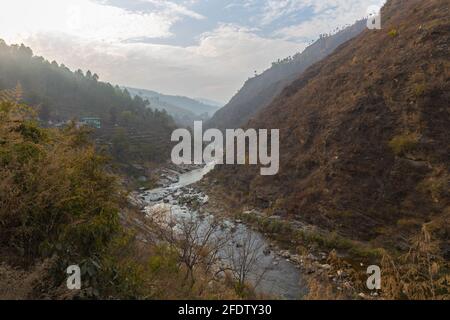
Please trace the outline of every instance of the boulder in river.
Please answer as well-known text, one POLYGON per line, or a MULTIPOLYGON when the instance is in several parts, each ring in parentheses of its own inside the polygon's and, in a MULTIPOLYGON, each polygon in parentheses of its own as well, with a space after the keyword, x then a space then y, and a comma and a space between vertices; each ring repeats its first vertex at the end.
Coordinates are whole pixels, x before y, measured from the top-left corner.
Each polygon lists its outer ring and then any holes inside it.
POLYGON ((330 270, 331 268, 332 267, 328 264, 323 264, 319 266, 321 267, 320 268, 324 269, 325 270, 330 270))
POLYGON ((291 255, 289 251, 285 250, 284 250, 280 252, 280 254, 283 258, 288 259, 292 256, 291 255))
POLYGON ((271 254, 271 249, 268 247, 266 247, 263 252, 263 254, 267 256, 271 254))

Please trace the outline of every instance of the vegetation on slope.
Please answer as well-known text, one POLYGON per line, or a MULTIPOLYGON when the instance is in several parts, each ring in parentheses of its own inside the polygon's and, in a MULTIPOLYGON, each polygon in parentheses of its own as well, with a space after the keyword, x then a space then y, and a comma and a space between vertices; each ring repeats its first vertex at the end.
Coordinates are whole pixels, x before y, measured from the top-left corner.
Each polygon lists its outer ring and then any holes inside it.
POLYGON ((96 137, 102 144, 110 149, 116 160, 122 162, 141 161, 165 161, 170 155, 170 146, 167 142, 174 127, 173 121, 167 113, 147 108, 148 102, 137 96, 132 98, 127 90, 99 81, 99 76, 89 71, 83 73, 80 69, 73 73, 65 66, 54 61, 50 62, 41 57, 34 56, 31 49, 22 45, 8 45, 0 39, 0 90, 14 88, 19 82, 23 89, 23 101, 29 105, 37 107, 39 119, 46 126, 84 117, 93 117, 100 118, 102 128, 95 132, 96 137))
MULTIPOLYGON (((439 0, 427 1, 388 1, 382 12, 383 30, 369 30, 342 46, 332 55, 309 69, 284 91, 274 102, 246 126, 256 128, 280 128, 280 174, 272 177, 261 177, 257 168, 222 166, 213 175, 236 201, 266 209, 277 215, 310 223, 353 239, 368 241, 397 250, 407 250, 409 237, 419 231, 422 224, 448 215, 450 208, 449 184, 450 154, 448 141, 450 136, 448 45, 449 41, 448 2, 439 0), (392 29, 398 30, 395 38, 390 34, 392 29)), ((448 224, 443 223, 439 235, 444 256, 449 257, 448 224)))
MULTIPOLYGON (((13 97, 14 101, 0 101, 0 298, 29 299, 53 298, 60 299, 72 298, 135 299, 194 298, 230 298, 234 296, 233 291, 220 283, 209 284, 211 277, 199 264, 190 265, 189 274, 195 274, 195 281, 186 278, 187 268, 177 252, 182 249, 175 243, 166 248, 162 240, 152 241, 152 234, 157 232, 148 227, 142 234, 142 225, 136 226, 136 222, 143 214, 130 207, 116 177, 107 171, 107 159, 96 151, 85 130, 71 126, 61 129, 40 127, 33 109, 18 102, 20 93, 0 93, 0 97, 13 97), (67 268, 71 265, 77 265, 81 267, 82 291, 69 291, 66 286, 67 268), (145 242, 137 241, 138 236, 149 238, 145 242)), ((179 242, 184 248, 187 244, 179 242)))
POLYGON ((304 51, 293 56, 273 63, 272 66, 261 74, 249 79, 228 104, 214 114, 213 118, 209 120, 207 124, 209 128, 229 129, 242 127, 251 119, 257 116, 258 113, 269 105, 281 92, 286 87, 291 83, 310 66, 326 57, 334 51, 337 47, 361 33, 366 27, 366 21, 363 20, 332 35, 322 35, 319 39, 304 50, 304 51))
MULTIPOLYGON (((56 266, 79 264, 83 261, 87 261, 86 268, 92 268, 97 260, 101 260, 112 240, 118 235, 120 230, 118 212, 122 197, 114 178, 103 169, 106 159, 96 153, 93 146, 86 139, 86 133, 71 127, 64 130, 40 128, 33 115, 32 110, 26 106, 10 102, 1 102, 0 109, 0 241, 3 258, 13 265, 21 266, 26 268, 33 265, 39 260, 57 256, 56 266)), ((61 280, 65 269, 59 269, 54 273, 60 275, 53 280, 61 280)))

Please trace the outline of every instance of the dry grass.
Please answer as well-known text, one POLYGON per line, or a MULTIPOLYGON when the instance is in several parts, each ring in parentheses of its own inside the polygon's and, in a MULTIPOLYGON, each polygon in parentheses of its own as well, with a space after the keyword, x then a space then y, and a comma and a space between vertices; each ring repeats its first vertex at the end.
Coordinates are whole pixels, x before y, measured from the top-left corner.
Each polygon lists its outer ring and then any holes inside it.
POLYGON ((382 263, 383 269, 383 295, 386 299, 429 300, 448 300, 450 297, 450 263, 439 255, 439 246, 437 242, 433 240, 431 235, 428 230, 428 226, 424 225, 420 233, 414 240, 413 245, 408 253, 395 260, 390 255, 385 255, 382 263))

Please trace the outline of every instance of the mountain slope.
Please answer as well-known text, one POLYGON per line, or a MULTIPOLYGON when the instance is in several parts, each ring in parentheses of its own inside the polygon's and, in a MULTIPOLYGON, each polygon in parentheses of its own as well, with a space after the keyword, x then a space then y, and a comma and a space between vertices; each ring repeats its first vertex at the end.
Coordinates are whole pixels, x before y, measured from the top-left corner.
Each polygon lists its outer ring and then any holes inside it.
POLYGON ((219 108, 222 108, 224 105, 224 103, 217 101, 205 98, 198 97, 194 99, 204 104, 212 106, 219 108))
POLYGON ((99 81, 98 76, 89 71, 84 73, 80 70, 73 72, 63 65, 54 61, 50 63, 42 57, 35 56, 30 48, 20 45, 8 45, 0 39, 0 89, 13 89, 19 82, 23 89, 23 96, 24 102, 36 108, 43 124, 50 125, 56 122, 63 122, 84 117, 95 117, 100 119, 102 128, 95 131, 95 137, 106 145, 117 159, 126 162, 131 160, 152 161, 164 161, 170 156, 170 146, 167 142, 174 127, 172 119, 165 112, 153 111, 146 107, 148 103, 139 97, 131 97, 129 92, 111 84, 99 81))
POLYGON ((191 98, 180 96, 174 96, 162 94, 151 90, 131 88, 126 88, 132 96, 137 96, 148 101, 149 105, 152 110, 164 110, 173 118, 177 125, 187 127, 192 127, 194 121, 204 121, 210 118, 219 107, 215 105, 211 105, 191 98))
POLYGON ((185 111, 198 116, 208 114, 206 115, 211 116, 220 108, 217 106, 212 104, 208 104, 198 100, 187 97, 181 96, 177 96, 162 94, 151 90, 131 88, 127 87, 127 89, 130 93, 134 95, 138 95, 143 98, 148 99, 153 105, 152 107, 156 108, 161 107, 165 109, 170 113, 172 111, 176 112, 177 111, 185 110, 185 111))
MULTIPOLYGON (((221 166, 211 174, 228 193, 232 193, 239 202, 270 209, 276 214, 306 221, 330 230, 335 230, 351 238, 370 240, 377 239, 396 247, 410 232, 415 232, 422 223, 450 215, 450 67, 448 58, 450 38, 449 1, 389 0, 382 11, 383 30, 369 30, 340 47, 335 53, 310 68, 282 92, 272 104, 258 115, 247 127, 280 129, 280 172, 277 176, 261 177, 257 168, 245 166, 221 166)), ((440 234, 448 242, 448 223, 443 225, 440 234)))
POLYGON ((305 70, 310 66, 324 58, 335 50, 341 44, 356 36, 365 29, 367 21, 363 20, 331 36, 322 37, 302 52, 289 59, 275 63, 267 70, 260 75, 248 80, 243 87, 231 100, 228 104, 214 114, 213 118, 208 123, 208 127, 221 129, 232 128, 238 128, 243 125, 260 111, 270 104, 275 97, 288 85, 293 81, 305 70))

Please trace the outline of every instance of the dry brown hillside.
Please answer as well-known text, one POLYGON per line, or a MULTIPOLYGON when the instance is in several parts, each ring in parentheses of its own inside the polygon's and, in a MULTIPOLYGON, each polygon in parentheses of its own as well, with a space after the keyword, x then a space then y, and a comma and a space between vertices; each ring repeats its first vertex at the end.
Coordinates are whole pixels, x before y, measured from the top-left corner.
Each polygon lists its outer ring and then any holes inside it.
POLYGON ((248 80, 235 96, 231 100, 228 104, 215 113, 213 117, 205 124, 210 128, 217 128, 221 129, 234 128, 239 128, 244 125, 272 102, 281 92, 286 87, 299 77, 302 72, 315 63, 321 60, 333 52, 337 47, 360 34, 366 28, 367 20, 362 20, 332 35, 323 36, 303 51, 291 57, 275 63, 268 69, 261 74, 248 80))
MULTIPOLYGON (((438 217, 450 216, 450 146, 450 87, 449 82, 450 72, 449 49, 450 39, 449 0, 389 0, 382 11, 383 30, 366 30, 359 36, 343 45, 332 55, 310 68, 281 94, 275 101, 247 126, 257 128, 280 128, 280 173, 273 177, 261 177, 257 168, 244 166, 221 166, 212 175, 240 202, 271 209, 277 214, 309 222, 356 239, 369 240, 379 239, 396 246, 423 223, 438 217)), ((449 239, 448 222, 445 217, 440 237, 449 239)))

